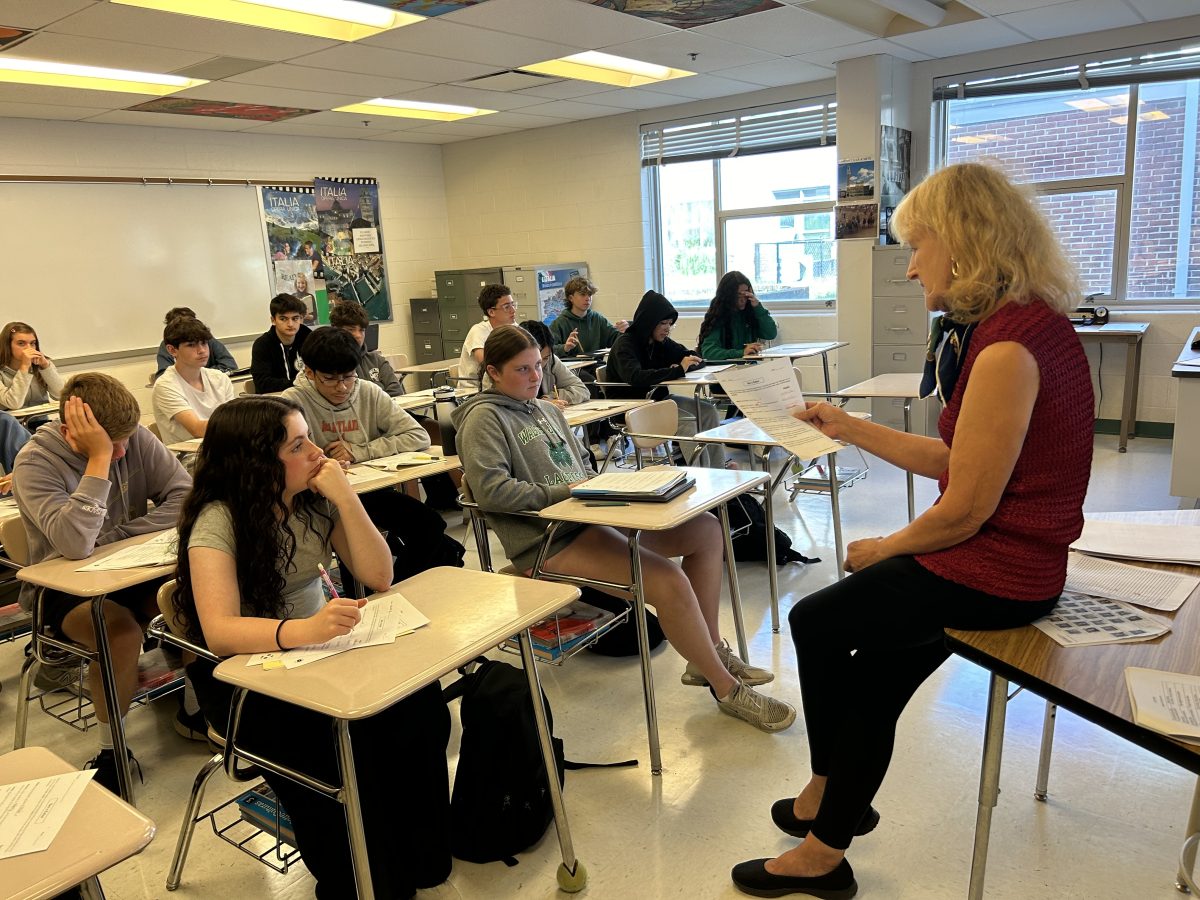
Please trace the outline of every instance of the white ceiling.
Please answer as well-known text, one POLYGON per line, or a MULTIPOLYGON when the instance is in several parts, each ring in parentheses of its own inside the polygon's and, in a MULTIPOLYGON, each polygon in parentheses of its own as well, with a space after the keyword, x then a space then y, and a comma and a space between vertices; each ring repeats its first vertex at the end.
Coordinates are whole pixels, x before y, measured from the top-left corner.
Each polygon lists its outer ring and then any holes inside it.
MULTIPOLYGON (((711 99, 831 77, 838 60, 885 52, 914 62, 1198 13, 1200 0, 961 0, 979 18, 924 30, 892 29, 889 39, 839 20, 805 7, 811 0, 783 0, 783 7, 686 30, 674 28, 577 0, 490 0, 352 44, 115 5, 103 0, 0 0, 0 24, 36 31, 3 55, 170 73, 214 63, 236 73, 179 94, 184 97, 315 109, 316 113, 279 123, 127 111, 150 96, 0 84, 0 116, 430 143, 444 143, 704 99, 711 99), (515 91, 490 90, 470 80, 590 48, 693 71, 699 75, 641 88, 619 89, 584 82, 552 81, 515 91), (498 110, 495 115, 451 123, 335 113, 330 108, 379 96, 469 105, 498 110)), ((867 0, 846 2, 861 9, 867 0)))

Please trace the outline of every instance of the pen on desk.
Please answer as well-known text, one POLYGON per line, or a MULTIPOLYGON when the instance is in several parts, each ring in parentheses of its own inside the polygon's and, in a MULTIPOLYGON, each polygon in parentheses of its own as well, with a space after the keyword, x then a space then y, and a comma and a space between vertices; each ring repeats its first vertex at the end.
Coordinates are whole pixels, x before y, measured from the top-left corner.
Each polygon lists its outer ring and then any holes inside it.
POLYGON ((624 507, 629 505, 629 502, 619 501, 591 501, 583 503, 587 507, 624 507))
POLYGON ((321 563, 317 567, 321 578, 330 592, 332 599, 340 599, 340 596, 335 587, 327 571, 321 563))

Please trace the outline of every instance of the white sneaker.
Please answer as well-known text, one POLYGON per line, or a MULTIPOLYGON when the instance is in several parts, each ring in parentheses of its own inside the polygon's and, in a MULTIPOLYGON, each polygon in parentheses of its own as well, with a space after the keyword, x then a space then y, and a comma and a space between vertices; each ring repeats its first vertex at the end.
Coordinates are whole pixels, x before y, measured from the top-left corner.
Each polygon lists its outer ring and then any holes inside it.
MULTIPOLYGON (((767 670, 748 664, 734 654, 727 641, 723 639, 715 648, 719 659, 730 674, 744 685, 755 686, 765 684, 774 680, 774 674, 767 670)), ((690 686, 708 686, 709 682, 693 663, 688 662, 681 678, 682 684, 690 686)))
POLYGON ((759 693, 739 682, 726 700, 718 700, 718 705, 721 711, 729 715, 745 720, 758 729, 770 733, 783 731, 792 725, 796 716, 794 708, 784 702, 759 693))

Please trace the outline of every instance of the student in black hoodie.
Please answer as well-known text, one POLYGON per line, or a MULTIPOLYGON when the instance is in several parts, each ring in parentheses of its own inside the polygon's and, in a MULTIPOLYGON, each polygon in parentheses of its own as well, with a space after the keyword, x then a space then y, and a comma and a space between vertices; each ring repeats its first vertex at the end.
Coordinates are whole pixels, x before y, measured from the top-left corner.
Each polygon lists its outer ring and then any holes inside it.
MULTIPOLYGON (((610 382, 623 382, 632 386, 627 389, 606 388, 606 394, 616 397, 641 398, 662 382, 682 378, 685 373, 701 363, 701 357, 669 338, 670 332, 678 318, 678 312, 664 295, 648 290, 641 299, 628 329, 614 343, 608 361, 606 380, 610 382)), ((661 398, 656 391, 655 399, 673 399, 679 407, 679 435, 689 435, 718 425, 717 408, 710 402, 679 394, 668 394, 663 387, 661 398), (700 420, 696 422, 697 404, 700 420)), ((699 462, 706 467, 720 468, 724 467, 724 451, 720 445, 711 444, 700 455, 699 462)), ((681 445, 685 456, 690 457, 693 445, 681 445)))
POLYGON ((299 351, 311 329, 301 322, 308 311, 305 303, 289 294, 278 294, 271 300, 270 307, 272 328, 256 339, 252 347, 251 372, 255 392, 260 394, 280 392, 290 387, 302 366, 299 361, 299 351))

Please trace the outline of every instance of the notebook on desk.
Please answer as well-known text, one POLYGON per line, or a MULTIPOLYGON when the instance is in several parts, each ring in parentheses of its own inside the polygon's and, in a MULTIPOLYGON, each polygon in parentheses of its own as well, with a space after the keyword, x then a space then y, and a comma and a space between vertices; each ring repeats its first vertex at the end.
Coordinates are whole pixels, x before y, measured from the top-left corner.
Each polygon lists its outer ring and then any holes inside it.
POLYGON ((628 472, 611 472, 602 474, 572 489, 572 497, 585 500, 605 500, 633 502, 665 502, 675 498, 695 485, 695 479, 688 477, 686 472, 668 467, 628 472))

